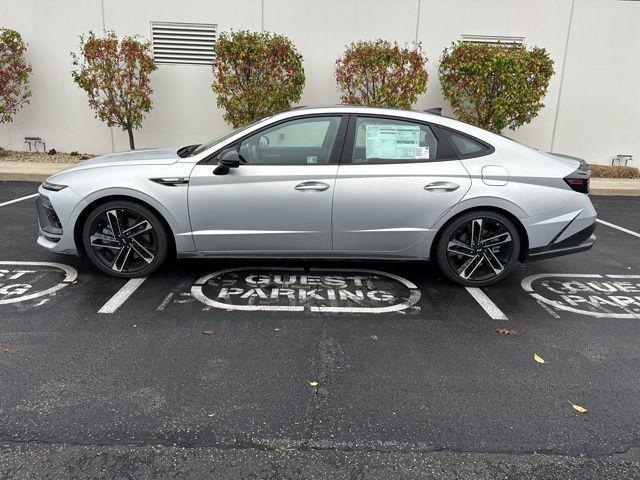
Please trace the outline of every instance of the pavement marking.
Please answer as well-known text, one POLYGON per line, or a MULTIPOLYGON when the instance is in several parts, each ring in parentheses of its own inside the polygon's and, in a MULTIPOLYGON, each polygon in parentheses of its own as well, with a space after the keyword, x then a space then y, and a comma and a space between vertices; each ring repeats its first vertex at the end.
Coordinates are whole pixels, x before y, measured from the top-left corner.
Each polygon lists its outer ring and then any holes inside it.
POLYGON ((339 313, 380 313, 399 312, 415 305, 420 299, 421 295, 418 287, 405 278, 389 273, 376 270, 343 268, 313 268, 308 272, 301 268, 281 267, 238 267, 214 272, 198 279, 191 288, 191 296, 207 306, 225 310, 256 311, 318 312, 339 313), (380 277, 385 277, 399 283, 409 296, 392 294, 385 290, 379 290, 372 282, 380 277), (294 272, 302 278, 290 282, 280 283, 271 278, 269 272, 280 276, 279 272, 294 272), (225 299, 229 302, 215 300, 207 296, 202 289, 210 283, 217 290, 216 299, 225 299), (250 272, 248 276, 239 275, 229 283, 225 283, 224 276, 236 272, 250 272), (398 303, 382 306, 362 306, 363 302, 387 302, 396 300, 398 303), (352 281, 359 287, 354 291, 348 291, 346 280, 352 281), (255 275, 254 272, 266 272, 265 275, 255 275), (232 303, 230 299, 238 300, 244 303, 232 303), (344 276, 340 273, 355 274, 352 276, 344 276), (279 285, 287 285, 280 289, 279 285))
POLYGON ((148 277, 143 277, 141 278, 132 278, 110 299, 103 306, 97 313, 111 314, 115 312, 136 290, 146 279, 148 277))
POLYGON ((493 320, 508 320, 507 316, 503 313, 481 289, 476 287, 465 287, 470 294, 493 320))
POLYGON ((0 202, 0 207, 2 207, 11 204, 21 201, 36 197, 40 194, 38 193, 34 193, 36 194, 29 195, 15 199, 1 203, 0 202))
POLYGON ((54 267, 63 271, 65 275, 64 279, 59 283, 45 290, 33 293, 0 300, 0 305, 20 302, 33 299, 47 295, 53 294, 67 285, 73 283, 77 278, 77 272, 74 268, 64 264, 49 262, 16 261, 0 261, 0 265, 40 266, 54 267))
POLYGON ((166 295, 164 299, 161 303, 156 309, 158 311, 163 311, 169 303, 173 297, 174 296, 174 292, 170 292, 170 293, 166 295))
POLYGON ((551 273, 531 275, 522 280, 521 287, 539 302, 559 310, 600 318, 635 319, 640 319, 640 297, 634 296, 640 287, 640 275, 626 274, 590 274, 551 273), (558 285, 551 285, 547 282, 542 282, 542 293, 536 292, 533 283, 544 278, 551 279, 560 279, 558 285), (548 298, 544 295, 553 295, 557 298, 548 298), (621 281, 608 282, 607 279, 613 279, 621 281), (561 283, 562 279, 571 281, 561 283), (584 281, 575 279, 585 279, 584 281))
POLYGON ((640 233, 630 230, 625 228, 605 221, 600 219, 597 219, 596 221, 603 224, 613 228, 629 234, 640 238, 640 233))

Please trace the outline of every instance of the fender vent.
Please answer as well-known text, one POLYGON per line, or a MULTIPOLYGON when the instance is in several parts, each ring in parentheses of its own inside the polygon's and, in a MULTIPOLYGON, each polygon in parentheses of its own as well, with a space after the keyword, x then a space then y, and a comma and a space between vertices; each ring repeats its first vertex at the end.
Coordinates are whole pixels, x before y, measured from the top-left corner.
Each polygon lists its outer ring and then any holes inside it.
POLYGON ((217 38, 217 25, 213 24, 179 23, 157 22, 151 22, 153 53, 155 63, 162 64, 205 65, 211 65, 214 58, 213 47, 217 38))

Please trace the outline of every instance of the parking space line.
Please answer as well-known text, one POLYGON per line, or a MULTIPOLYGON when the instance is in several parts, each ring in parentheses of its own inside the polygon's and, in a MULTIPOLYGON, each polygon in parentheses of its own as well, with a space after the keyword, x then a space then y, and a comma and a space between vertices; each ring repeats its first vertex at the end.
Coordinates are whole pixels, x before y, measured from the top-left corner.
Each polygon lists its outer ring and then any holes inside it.
POLYGON ((36 197, 40 194, 36 193, 35 194, 29 195, 15 199, 1 203, 0 202, 0 207, 2 207, 11 204, 21 201, 36 197))
POLYGON ((597 219, 597 223, 598 222, 613 228, 629 234, 640 238, 640 233, 636 232, 614 224, 608 222, 600 219, 597 219))
POLYGON ((115 312, 135 291, 146 279, 148 277, 143 277, 141 278, 132 278, 110 299, 103 306, 98 312, 99 313, 110 314, 115 312))
POLYGON ((465 287, 470 294, 478 303, 492 319, 497 320, 508 320, 507 316, 503 313, 481 289, 476 287, 465 287))

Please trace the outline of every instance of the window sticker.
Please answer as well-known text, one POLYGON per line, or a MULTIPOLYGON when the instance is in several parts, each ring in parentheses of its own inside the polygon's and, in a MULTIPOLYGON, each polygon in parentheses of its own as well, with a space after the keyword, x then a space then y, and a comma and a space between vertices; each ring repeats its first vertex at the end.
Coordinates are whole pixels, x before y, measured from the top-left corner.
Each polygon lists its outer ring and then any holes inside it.
POLYGON ((415 150, 415 159, 426 159, 428 160, 430 158, 429 153, 429 146, 424 146, 426 147, 416 147, 415 150))
POLYGON ((397 159, 415 159, 419 145, 420 127, 416 125, 371 124, 367 124, 365 128, 366 134, 366 158, 397 159))

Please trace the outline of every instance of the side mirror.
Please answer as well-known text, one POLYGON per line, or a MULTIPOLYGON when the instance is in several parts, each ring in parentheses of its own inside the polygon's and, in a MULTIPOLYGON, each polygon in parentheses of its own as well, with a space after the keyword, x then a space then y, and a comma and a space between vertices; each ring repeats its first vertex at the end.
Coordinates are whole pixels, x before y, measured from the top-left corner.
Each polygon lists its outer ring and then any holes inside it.
POLYGON ((224 175, 228 174, 230 169, 239 167, 240 163, 240 156, 238 152, 234 149, 229 149, 224 151, 217 157, 218 165, 213 173, 216 175, 224 175))

